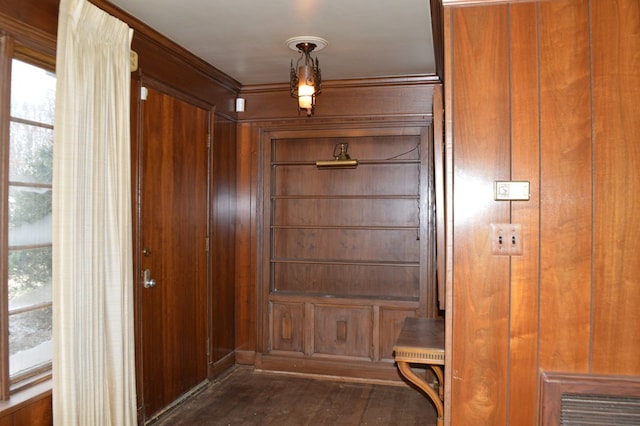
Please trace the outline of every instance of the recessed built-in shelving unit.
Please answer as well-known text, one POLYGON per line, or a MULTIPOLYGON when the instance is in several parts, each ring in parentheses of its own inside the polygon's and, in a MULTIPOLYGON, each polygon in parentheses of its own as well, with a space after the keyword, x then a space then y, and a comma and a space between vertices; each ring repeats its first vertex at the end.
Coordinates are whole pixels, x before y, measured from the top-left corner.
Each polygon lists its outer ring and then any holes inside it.
POLYGON ((424 307, 427 272, 425 268, 426 224, 430 207, 423 204, 430 179, 424 175, 425 129, 415 128, 410 131, 395 129, 380 131, 370 130, 347 136, 323 135, 272 138, 266 180, 269 194, 265 199, 267 209, 269 263, 265 267, 265 281, 268 281, 266 319, 269 325, 266 334, 268 352, 272 355, 294 355, 314 358, 376 361, 391 361, 393 342, 405 316, 416 316, 424 307), (350 157, 359 161, 356 168, 316 168, 316 160, 330 160, 340 144, 347 144, 350 157))

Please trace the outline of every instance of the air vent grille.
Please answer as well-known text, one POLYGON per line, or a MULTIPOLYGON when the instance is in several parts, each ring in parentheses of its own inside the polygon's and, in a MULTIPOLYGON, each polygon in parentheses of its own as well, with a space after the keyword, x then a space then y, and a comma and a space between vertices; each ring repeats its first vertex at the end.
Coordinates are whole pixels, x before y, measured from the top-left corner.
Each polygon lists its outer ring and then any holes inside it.
POLYGON ((563 393, 561 399, 560 426, 578 426, 597 425, 620 426, 631 425, 635 426, 640 425, 640 397, 630 397, 567 393, 563 393))

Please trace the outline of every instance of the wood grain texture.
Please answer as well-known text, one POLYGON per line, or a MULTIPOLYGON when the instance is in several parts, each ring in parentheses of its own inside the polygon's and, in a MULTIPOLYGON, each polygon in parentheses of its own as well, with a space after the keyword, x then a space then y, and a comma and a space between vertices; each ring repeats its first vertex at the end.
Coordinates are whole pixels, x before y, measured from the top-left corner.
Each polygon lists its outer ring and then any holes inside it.
POLYGON ((509 89, 506 78, 509 74, 508 27, 508 8, 504 6, 462 8, 453 11, 453 111, 453 154, 454 158, 453 195, 454 268, 453 311, 452 411, 450 420, 452 424, 503 424, 506 412, 506 370, 508 354, 509 286, 509 257, 491 256, 489 241, 490 223, 509 222, 509 205, 493 201, 493 181, 510 178, 509 89))
POLYGON ((319 305, 314 307, 313 348, 314 354, 337 355, 352 357, 359 357, 368 360, 372 359, 372 342, 373 332, 371 308, 366 306, 343 306, 319 305))
POLYGON ((453 289, 453 176, 454 172, 453 161, 453 61, 453 44, 454 16, 452 7, 442 9, 443 19, 444 64, 443 93, 444 119, 444 177, 445 219, 444 223, 445 231, 445 310, 450 315, 445 315, 445 364, 451 367, 445 369, 444 419, 446 426, 451 425, 452 411, 452 397, 453 371, 455 367, 453 361, 453 310, 454 306, 453 289))
POLYGON ((434 48, 434 53, 436 69, 436 73, 439 77, 441 82, 444 81, 445 66, 444 39, 444 13, 442 4, 440 0, 430 0, 430 7, 431 25, 434 48))
POLYGON ((511 202, 511 222, 522 225, 523 255, 511 257, 511 285, 508 396, 510 402, 507 420, 507 424, 522 425, 535 423, 538 376, 537 371, 539 263, 539 219, 540 191, 539 178, 540 170, 538 61, 537 12, 535 3, 510 5, 510 45, 511 67, 510 76, 511 90, 511 179, 530 181, 531 199, 527 202, 511 202))
MULTIPOLYGON (((468 30, 471 17, 476 15, 475 7, 445 7, 445 58, 450 58, 446 65, 445 98, 448 112, 446 141, 453 140, 454 206, 454 276, 452 301, 447 308, 454 311, 453 325, 448 331, 452 344, 448 363, 451 367, 452 396, 447 408, 453 425, 477 421, 478 414, 463 408, 475 403, 472 392, 458 390, 459 385, 470 387, 462 373, 476 354, 468 349, 477 332, 478 294, 472 271, 495 273, 494 280, 508 280, 510 290, 509 325, 509 347, 495 347, 496 341, 485 341, 498 355, 497 368, 507 369, 507 395, 491 395, 491 399, 506 397, 507 417, 491 419, 490 424, 533 424, 537 419, 536 400, 539 371, 560 371, 573 373, 637 375, 640 367, 636 357, 640 346, 640 333, 636 327, 638 316, 640 264, 637 260, 639 226, 637 221, 640 150, 637 145, 640 129, 636 111, 640 96, 636 75, 638 65, 640 8, 636 0, 556 0, 532 2, 508 2, 509 25, 501 30, 493 22, 504 10, 494 2, 485 2, 486 20, 495 31, 506 31, 509 37, 509 71, 501 83, 486 79, 492 68, 478 64, 497 47, 494 39, 477 35, 460 38, 458 32, 468 30), (460 180, 498 167, 481 154, 470 155, 459 146, 462 135, 484 133, 470 130, 475 120, 485 120, 490 133, 498 126, 510 126, 510 179, 531 181, 531 200, 511 203, 509 221, 523 225, 524 256, 512 258, 510 270, 498 271, 490 260, 480 257, 474 231, 493 218, 483 211, 473 214, 474 229, 459 226, 468 215, 460 206, 466 198, 460 197, 460 180), (484 79, 488 87, 501 84, 510 91, 510 122, 491 122, 484 111, 473 116, 460 105, 488 104, 487 88, 467 84, 474 79, 484 79)), ((497 291, 492 301, 501 308, 504 293, 497 291)), ((502 146, 496 138, 484 150, 490 151, 502 146)), ((504 325, 496 320, 491 333, 499 333, 504 325)))
MULTIPOLYGON (((207 250, 207 189, 208 159, 207 138, 210 116, 208 111, 151 88, 142 113, 142 131, 140 201, 140 246, 149 249, 149 254, 142 257, 141 269, 149 269, 157 285, 142 291, 140 303, 142 326, 142 363, 143 395, 139 395, 143 403, 144 415, 147 420, 207 377, 207 250)), ((138 285, 142 285, 141 279, 142 271, 138 271, 138 285)))
POLYGON ((210 327, 211 357, 210 362, 217 363, 235 351, 235 247, 236 175, 237 167, 236 154, 236 123, 220 116, 215 116, 213 126, 211 157, 212 165, 210 170, 211 192, 210 204, 211 218, 210 232, 211 274, 211 296, 210 327))
POLYGON ((304 334, 303 332, 305 319, 304 316, 304 303, 285 303, 273 302, 271 305, 272 334, 271 339, 272 349, 278 351, 286 351, 303 353, 304 334))
POLYGON ((236 224, 235 247, 235 338, 236 350, 255 352, 257 341, 256 281, 257 261, 256 257, 257 197, 255 190, 258 184, 257 177, 257 149, 259 137, 253 126, 246 124, 238 125, 236 193, 236 224))
POLYGON ((379 339, 380 343, 380 360, 393 360, 393 348, 400 332, 405 318, 417 316, 415 310, 384 308, 380 310, 380 335, 379 339))
POLYGON ((31 404, 16 411, 13 415, 13 425, 47 426, 53 425, 52 401, 52 397, 50 394, 48 397, 42 398, 31 404))
POLYGON ((289 94, 289 85, 273 86, 244 86, 240 94, 246 101, 246 111, 238 114, 239 121, 289 120, 293 119, 302 122, 316 122, 322 118, 352 119, 357 118, 369 119, 373 117, 400 116, 409 114, 431 116, 431 107, 432 85, 437 83, 437 77, 426 75, 410 81, 403 77, 385 79, 370 85, 364 80, 360 85, 349 82, 331 81, 323 82, 322 94, 318 97, 313 117, 307 118, 305 114, 299 115, 295 101, 289 94))
POLYGON ((14 394, 11 401, 4 401, 0 402, 0 426, 16 426, 20 425, 39 426, 49 426, 53 424, 52 401, 52 397, 51 384, 46 382, 20 393, 14 394))
POLYGON ((286 122, 276 126, 277 130, 260 135, 258 166, 262 176, 258 212, 257 258, 262 264, 257 281, 258 340, 256 365, 263 369, 278 368, 299 371, 301 366, 323 374, 345 374, 356 377, 372 373, 384 378, 392 365, 389 344, 395 338, 392 324, 380 323, 396 317, 385 315, 386 309, 405 308, 414 315, 417 307, 424 311, 427 303, 433 303, 432 312, 436 310, 435 297, 428 301, 424 294, 435 294, 435 281, 422 279, 422 269, 433 272, 434 260, 423 250, 422 239, 431 223, 423 213, 430 201, 421 197, 430 192, 433 185, 430 170, 423 167, 422 156, 430 157, 426 123, 349 122, 334 120, 299 127, 286 122), (315 160, 331 158, 336 144, 349 143, 349 154, 360 162, 356 170, 320 170, 315 167, 315 160), (303 303, 303 328, 292 335, 302 335, 302 342, 287 341, 290 320, 281 306, 292 303, 303 303), (356 359, 369 366, 365 368, 353 368, 356 359))
MULTIPOLYGON (((59 0, 0 0, 0 12, 14 22, 19 22, 21 26, 27 30, 34 30, 55 37, 57 33, 58 15, 59 0)), ((34 41, 32 37, 28 35, 20 38, 30 43, 34 41)))
POLYGON ((592 355, 592 371, 596 373, 640 375, 640 362, 637 357, 640 350, 640 329, 638 325, 640 298, 640 262, 637 257, 640 252, 640 222, 637 216, 640 206, 640 121, 638 115, 640 100, 640 83, 638 79, 640 43, 640 3, 636 1, 615 1, 597 0, 591 2, 593 53, 594 174, 594 281, 592 355))
POLYGON ((540 17, 541 151, 541 239, 540 338, 543 343, 540 348, 540 368, 572 372, 587 372, 589 367, 591 289, 591 236, 592 210, 590 69, 588 11, 586 0, 563 0, 539 3, 540 17))
POLYGON ((434 189, 435 214, 435 225, 436 223, 435 236, 436 240, 435 247, 437 265, 436 270, 437 293, 438 305, 439 309, 444 311, 446 308, 446 302, 447 258, 446 245, 447 237, 446 233, 445 184, 445 157, 444 134, 444 110, 443 89, 441 84, 434 88, 433 104, 434 116, 432 129, 433 147, 434 189))

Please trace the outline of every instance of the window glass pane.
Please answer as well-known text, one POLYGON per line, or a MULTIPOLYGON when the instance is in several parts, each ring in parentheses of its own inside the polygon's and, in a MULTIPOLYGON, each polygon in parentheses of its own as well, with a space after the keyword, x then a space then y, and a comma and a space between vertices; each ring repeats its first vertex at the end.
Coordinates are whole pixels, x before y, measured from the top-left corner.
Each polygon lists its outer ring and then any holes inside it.
POLYGON ((15 59, 12 61, 11 106, 11 115, 14 117, 53 125, 54 119, 55 95, 56 78, 54 74, 43 69, 15 59))
POLYGON ((12 250, 9 254, 8 293, 9 297, 9 308, 10 312, 19 309, 44 303, 51 302, 52 298, 51 286, 52 278, 52 251, 50 246, 45 248, 20 250, 12 250))
POLYGON ((8 229, 6 233, 8 237, 7 269, 8 323, 9 345, 9 372, 11 379, 17 382, 27 377, 35 370, 50 365, 52 353, 51 347, 52 325, 52 246, 52 191, 53 129, 55 98, 55 75, 45 70, 18 60, 12 60, 9 153, 8 229))
POLYGON ((13 187, 9 189, 9 247, 33 245, 51 244, 52 240, 51 228, 52 212, 52 190, 47 188, 19 187, 13 187))
POLYGON ((49 306, 45 308, 9 316, 10 376, 41 366, 50 362, 52 357, 52 308, 49 306))
POLYGON ((37 183, 46 183, 50 184, 52 182, 53 134, 53 129, 40 127, 32 125, 16 122, 11 122, 10 129, 10 181, 14 182, 37 183))

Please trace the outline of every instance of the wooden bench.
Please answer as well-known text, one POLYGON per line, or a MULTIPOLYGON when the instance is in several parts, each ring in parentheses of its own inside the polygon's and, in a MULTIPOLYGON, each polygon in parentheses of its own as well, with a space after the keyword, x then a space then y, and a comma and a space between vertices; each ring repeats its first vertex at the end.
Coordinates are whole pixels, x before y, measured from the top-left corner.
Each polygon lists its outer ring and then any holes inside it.
POLYGON ((444 340, 444 319, 414 318, 409 317, 404 320, 402 329, 394 347, 394 357, 401 375, 420 389, 433 401, 438 415, 437 426, 443 426, 444 407, 443 403, 444 395, 444 384, 442 367, 445 361, 444 340), (438 392, 423 378, 417 376, 410 367, 411 363, 428 365, 436 375, 438 382, 438 392))

